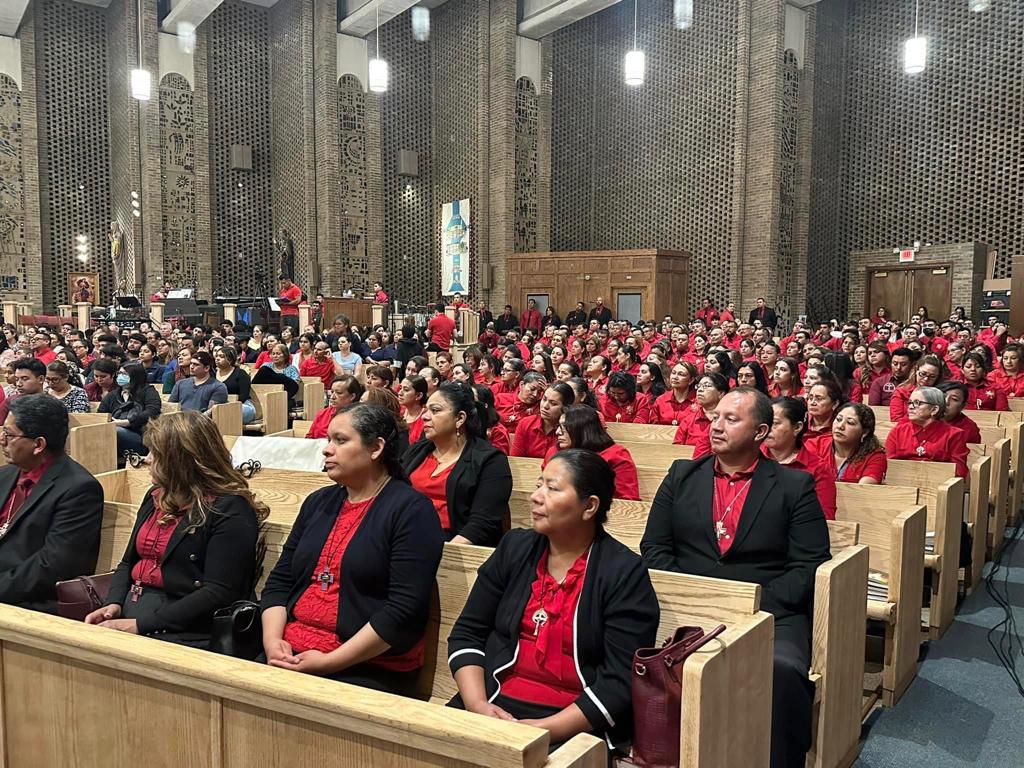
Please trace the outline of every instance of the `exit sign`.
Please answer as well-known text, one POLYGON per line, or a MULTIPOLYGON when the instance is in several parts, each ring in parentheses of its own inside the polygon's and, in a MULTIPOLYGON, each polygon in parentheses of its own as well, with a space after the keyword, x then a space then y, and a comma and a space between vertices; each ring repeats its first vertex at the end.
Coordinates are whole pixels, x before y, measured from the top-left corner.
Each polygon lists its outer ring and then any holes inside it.
POLYGON ((905 249, 899 251, 899 263, 910 263, 914 262, 915 258, 915 251, 912 249, 905 249))

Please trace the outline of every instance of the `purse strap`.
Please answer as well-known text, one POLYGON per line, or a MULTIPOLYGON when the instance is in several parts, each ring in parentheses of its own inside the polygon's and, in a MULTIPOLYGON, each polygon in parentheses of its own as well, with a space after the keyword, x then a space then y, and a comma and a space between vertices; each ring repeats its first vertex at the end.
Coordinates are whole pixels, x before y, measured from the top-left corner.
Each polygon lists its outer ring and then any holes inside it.
POLYGON ((727 629, 726 625, 720 623, 717 627, 688 644, 683 644, 681 648, 669 650, 665 655, 663 660, 667 668, 671 668, 683 661, 690 655, 721 634, 727 629), (680 651, 679 656, 675 655, 676 651, 680 651))

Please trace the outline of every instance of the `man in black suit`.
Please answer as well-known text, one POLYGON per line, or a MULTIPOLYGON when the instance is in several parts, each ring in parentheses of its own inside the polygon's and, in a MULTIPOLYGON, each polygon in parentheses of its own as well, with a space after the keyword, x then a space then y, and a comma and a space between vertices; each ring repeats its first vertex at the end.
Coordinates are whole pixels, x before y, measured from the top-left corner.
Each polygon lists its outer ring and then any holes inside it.
POLYGON ((612 320, 612 316, 611 312, 604 304, 602 297, 598 297, 595 303, 595 307, 588 313, 588 322, 591 320, 597 320, 600 325, 604 326, 612 320))
POLYGON ((587 315, 584 302, 581 301, 576 303, 575 309, 567 314, 565 321, 568 328, 572 330, 576 327, 587 323, 587 315))
POLYGON ((513 311, 511 305, 506 304, 504 308, 504 312, 494 320, 495 326, 495 330, 500 336, 504 336, 507 332, 518 327, 518 320, 513 311))
POLYGON ((67 412, 60 401, 48 394, 24 395, 14 402, 0 432, 0 446, 9 463, 0 469, 0 602, 55 614, 57 607, 55 582, 94 572, 99 548, 103 509, 103 491, 97 480, 76 462, 66 455, 64 448, 69 428, 67 412))
POLYGON ((773 332, 777 327, 777 316, 774 310, 766 305, 765 299, 759 296, 756 300, 756 307, 749 312, 748 321, 752 326, 756 320, 760 320, 762 327, 770 328, 773 332))
POLYGON ((768 397, 751 388, 740 387, 725 395, 717 405, 710 429, 711 455, 695 461, 676 461, 655 497, 640 548, 649 568, 755 583, 762 585, 761 609, 775 615, 774 673, 771 760, 772 768, 803 768, 811 737, 814 688, 809 679, 812 600, 816 567, 830 559, 828 529, 811 474, 779 465, 762 455, 760 448, 771 427, 774 415, 768 397))

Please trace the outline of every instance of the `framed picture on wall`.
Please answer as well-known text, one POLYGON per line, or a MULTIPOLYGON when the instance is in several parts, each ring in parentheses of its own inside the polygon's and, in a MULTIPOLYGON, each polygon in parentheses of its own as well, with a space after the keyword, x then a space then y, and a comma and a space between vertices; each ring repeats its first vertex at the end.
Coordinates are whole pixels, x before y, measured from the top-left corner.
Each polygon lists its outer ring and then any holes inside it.
POLYGON ((87 302, 95 306, 100 292, 100 274, 96 272, 73 272, 68 274, 69 304, 73 305, 80 302, 87 302))
POLYGON ((471 268, 470 260, 472 231, 470 225, 471 203, 469 199, 462 199, 443 204, 441 215, 441 257, 440 261, 441 279, 441 295, 452 296, 457 293, 467 296, 469 292, 471 268))

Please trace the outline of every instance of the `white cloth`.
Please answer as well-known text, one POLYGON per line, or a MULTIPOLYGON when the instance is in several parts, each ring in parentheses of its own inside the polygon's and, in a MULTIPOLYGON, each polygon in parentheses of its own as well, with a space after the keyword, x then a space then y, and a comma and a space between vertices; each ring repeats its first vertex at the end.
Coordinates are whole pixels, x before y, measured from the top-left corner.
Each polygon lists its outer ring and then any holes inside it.
POLYGON ((236 467, 246 461, 257 460, 263 467, 277 469, 289 469, 301 471, 318 472, 323 471, 324 461, 322 451, 327 442, 326 439, 312 439, 281 437, 263 437, 241 436, 236 439, 231 451, 232 461, 236 467))

